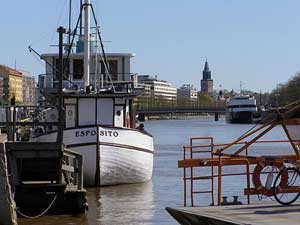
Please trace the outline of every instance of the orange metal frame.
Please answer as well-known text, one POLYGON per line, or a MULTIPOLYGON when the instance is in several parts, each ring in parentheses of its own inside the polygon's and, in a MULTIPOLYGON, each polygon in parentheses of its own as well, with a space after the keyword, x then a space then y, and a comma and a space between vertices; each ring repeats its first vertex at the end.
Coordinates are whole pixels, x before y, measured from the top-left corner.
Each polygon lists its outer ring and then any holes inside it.
MULTIPOLYGON (((296 162, 300 159, 299 151, 295 143, 300 141, 298 140, 293 140, 288 130, 287 125, 295 124, 300 126, 300 119, 296 118, 292 118, 295 112, 299 112, 300 106, 300 100, 278 110, 277 111, 276 118, 270 119, 259 127, 255 129, 250 130, 234 141, 228 144, 214 144, 214 140, 213 137, 192 137, 188 146, 183 147, 184 156, 183 160, 178 160, 178 167, 184 169, 184 206, 187 206, 187 181, 190 180, 190 196, 191 206, 194 206, 194 194, 205 193, 211 193, 211 205, 215 205, 214 196, 214 180, 216 177, 218 181, 217 186, 217 205, 221 205, 222 185, 222 177, 227 176, 235 176, 242 175, 246 176, 246 188, 244 189, 244 193, 247 197, 248 204, 250 204, 250 194, 263 194, 254 188, 250 188, 250 165, 265 161, 284 162, 288 160, 296 162), (251 145, 255 143, 277 143, 282 142, 290 143, 295 154, 276 155, 268 156, 248 156, 248 150, 251 145), (258 140, 275 127, 277 125, 281 125, 286 135, 288 140, 260 141, 258 140), (204 180, 209 178, 211 181, 211 186, 210 190, 202 191, 194 191, 194 181, 199 180, 204 180), (245 172, 241 173, 235 173, 223 174, 222 170, 223 166, 234 166, 245 165, 245 172), (211 171, 209 176, 194 176, 194 167, 210 167, 211 171), (243 145, 231 154, 225 152, 225 150, 237 145, 243 145), (199 140, 208 140, 210 144, 208 145, 195 145, 195 141, 199 140), (210 157, 206 158, 202 157, 194 157, 195 153, 200 154, 209 153, 210 157), (250 140, 244 141, 246 139, 255 134, 257 135, 250 140), (187 176, 187 169, 190 168, 190 177, 187 176), (214 167, 217 167, 217 175, 214 174, 214 167), (186 157, 187 150, 189 150, 189 158, 186 157), (210 150, 201 150, 201 148, 210 148, 210 150)), ((285 190, 288 192, 299 191, 298 187, 293 189, 285 190)))
MULTIPOLYGON (((221 205, 222 191, 222 177, 229 176, 246 176, 246 187, 244 190, 244 194, 247 195, 247 203, 250 204, 250 195, 259 194, 259 192, 253 188, 250 187, 250 177, 252 174, 250 170, 250 165, 256 164, 261 161, 266 160, 266 156, 255 156, 257 157, 248 156, 248 148, 245 149, 245 156, 240 155, 236 158, 232 153, 229 157, 218 155, 217 158, 214 154, 214 147, 226 146, 226 144, 214 144, 214 140, 213 137, 191 137, 190 140, 190 146, 183 146, 183 160, 178 160, 178 167, 184 170, 183 176, 184 186, 184 206, 187 206, 187 182, 190 181, 190 198, 191 206, 194 206, 194 194, 198 194, 211 193, 211 205, 215 205, 214 179, 217 178, 217 205, 221 205), (194 191, 194 180, 211 180, 211 186, 210 190, 202 191, 194 191), (228 173, 224 174, 222 171, 223 166, 239 166, 241 165, 245 165, 245 172, 235 173, 228 173), (200 176, 194 176, 194 169, 197 167, 211 167, 210 175, 200 176), (205 145, 193 145, 194 140, 209 140, 211 144, 205 145), (207 158, 194 158, 195 153, 201 154, 204 153, 210 153, 211 157, 207 158), (218 173, 214 175, 214 167, 217 167, 218 173), (197 150, 202 148, 210 148, 210 150, 197 150), (187 175, 187 169, 191 170, 188 177, 187 175), (186 156, 189 155, 189 158, 186 156)), ((284 160, 288 160, 295 161, 299 158, 295 155, 274 155, 272 157, 273 161, 277 161, 281 162, 284 160)), ((258 141, 255 143, 289 143, 289 140, 268 140, 266 141, 258 141)), ((247 142, 239 142, 235 145, 247 144, 247 142)))

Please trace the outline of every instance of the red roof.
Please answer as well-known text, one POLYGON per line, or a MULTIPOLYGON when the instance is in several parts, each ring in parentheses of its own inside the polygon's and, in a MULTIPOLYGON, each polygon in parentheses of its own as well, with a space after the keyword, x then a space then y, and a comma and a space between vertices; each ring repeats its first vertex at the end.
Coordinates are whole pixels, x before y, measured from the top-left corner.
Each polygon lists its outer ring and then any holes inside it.
POLYGON ((14 75, 21 76, 24 74, 22 72, 17 70, 4 65, 0 65, 0 67, 4 68, 8 73, 10 75, 14 75))

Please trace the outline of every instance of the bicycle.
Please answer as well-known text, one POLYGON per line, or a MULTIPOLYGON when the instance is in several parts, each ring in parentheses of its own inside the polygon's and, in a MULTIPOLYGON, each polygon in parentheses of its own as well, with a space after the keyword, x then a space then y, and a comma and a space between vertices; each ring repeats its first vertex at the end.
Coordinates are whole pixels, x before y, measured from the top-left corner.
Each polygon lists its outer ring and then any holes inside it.
POLYGON ((289 162, 291 165, 280 170, 275 179, 273 185, 273 195, 276 201, 281 204, 284 205, 289 205, 293 203, 299 198, 300 194, 300 162, 289 162), (288 179, 287 180, 286 178, 284 183, 282 183, 282 177, 288 177, 288 179))

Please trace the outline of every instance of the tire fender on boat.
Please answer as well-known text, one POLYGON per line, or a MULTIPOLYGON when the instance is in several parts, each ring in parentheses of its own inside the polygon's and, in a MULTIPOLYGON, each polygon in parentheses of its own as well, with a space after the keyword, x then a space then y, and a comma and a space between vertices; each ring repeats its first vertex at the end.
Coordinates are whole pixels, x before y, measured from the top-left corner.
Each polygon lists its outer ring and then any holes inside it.
MULTIPOLYGON (((262 162, 258 162, 253 172, 253 183, 256 190, 260 192, 260 194, 262 194, 268 196, 272 196, 274 195, 272 187, 268 188, 267 188, 262 184, 261 179, 261 174, 263 169, 268 166, 276 167, 280 171, 285 168, 284 164, 282 162, 266 161, 260 161, 262 162)), ((281 175, 281 179, 280 183, 278 187, 283 188, 285 187, 288 181, 288 174, 287 172, 283 172, 281 175)))

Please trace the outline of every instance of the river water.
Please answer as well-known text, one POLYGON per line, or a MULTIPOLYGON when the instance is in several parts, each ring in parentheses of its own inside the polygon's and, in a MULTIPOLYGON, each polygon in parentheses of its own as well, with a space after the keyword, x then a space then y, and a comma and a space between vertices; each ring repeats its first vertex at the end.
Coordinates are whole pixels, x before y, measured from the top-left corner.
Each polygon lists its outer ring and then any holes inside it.
MULTIPOLYGON (((146 130, 154 136, 155 149, 153 179, 149 182, 141 184, 123 185, 101 188, 87 188, 88 194, 89 211, 85 215, 73 216, 45 216, 38 219, 20 219, 18 224, 35 225, 57 225, 61 224, 72 225, 114 225, 131 224, 136 225, 141 224, 150 225, 155 224, 172 225, 176 224, 172 217, 165 211, 165 207, 183 207, 183 170, 177 168, 177 161, 183 157, 182 146, 189 143, 189 136, 210 136, 214 137, 216 143, 228 143, 254 126, 252 124, 244 125, 228 124, 222 119, 216 123, 211 117, 197 119, 167 120, 160 120, 146 121, 145 126, 146 130)), ((244 184, 243 178, 239 177, 237 178, 227 178, 226 186, 224 183, 223 190, 225 195, 231 196, 236 194, 242 196, 244 184)), ((270 132, 265 139, 285 139, 281 127, 277 127, 270 132)), ((273 151, 282 151, 287 148, 281 144, 277 144, 274 146, 263 146, 258 148, 264 150, 264 154, 273 151)), ((203 205, 209 205, 209 195, 203 195, 195 198, 196 204, 203 205)), ((203 187, 208 187, 206 182, 203 187)), ((241 197, 242 202, 245 199, 241 197)))

